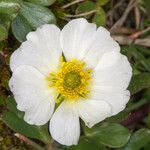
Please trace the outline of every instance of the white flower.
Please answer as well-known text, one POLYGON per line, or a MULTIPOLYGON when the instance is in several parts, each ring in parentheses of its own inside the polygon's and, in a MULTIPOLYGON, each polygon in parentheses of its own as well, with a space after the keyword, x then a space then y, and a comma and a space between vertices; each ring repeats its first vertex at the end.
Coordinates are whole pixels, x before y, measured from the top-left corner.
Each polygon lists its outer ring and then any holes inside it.
POLYGON ((127 89, 131 78, 132 72, 131 67, 126 57, 120 53, 120 48, 117 42, 112 39, 109 32, 104 28, 100 26, 97 30, 95 24, 89 23, 84 19, 76 19, 69 22, 61 31, 54 25, 44 25, 36 30, 35 32, 30 32, 27 36, 27 41, 23 42, 21 46, 11 55, 10 66, 13 73, 9 83, 11 91, 13 92, 17 105, 18 109, 25 112, 24 120, 30 124, 38 125, 42 125, 46 123, 50 120, 50 124, 49 129, 52 137, 61 144, 68 145, 77 144, 80 134, 80 128, 79 117, 83 120, 88 127, 93 127, 92 126, 108 117, 109 117, 118 113, 124 109, 129 99, 130 95, 129 91, 127 89), (54 111, 55 103, 59 105, 55 112, 54 111), (61 56, 63 52, 64 57, 61 56))

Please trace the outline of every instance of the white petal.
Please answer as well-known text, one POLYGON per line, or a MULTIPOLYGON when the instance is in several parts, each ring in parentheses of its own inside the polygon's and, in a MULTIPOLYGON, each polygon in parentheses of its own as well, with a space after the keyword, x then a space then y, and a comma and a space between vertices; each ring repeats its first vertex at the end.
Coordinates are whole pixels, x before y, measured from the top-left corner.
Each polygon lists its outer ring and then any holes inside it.
POLYGON ((118 52, 112 51, 110 52, 104 53, 104 54, 100 60, 99 61, 95 69, 95 70, 104 69, 108 67, 110 67, 114 65, 116 62, 117 64, 117 62, 120 58, 122 55, 118 52))
POLYGON ((102 88, 106 87, 107 89, 109 88, 115 90, 113 89, 120 90, 125 90, 128 86, 131 79, 132 73, 132 69, 127 59, 127 57, 119 53, 115 52, 111 52, 104 54, 102 58, 99 62, 96 68, 95 68, 93 77, 94 81, 94 86, 99 86, 102 88))
POLYGON ((112 38, 110 35, 110 32, 105 29, 106 28, 100 27, 99 27, 96 32, 95 32, 93 37, 91 37, 90 46, 86 55, 84 59, 84 61, 88 63, 89 64, 94 68, 97 64, 103 55, 104 54, 108 52, 115 51, 113 52, 118 52, 120 51, 120 47, 118 43, 114 40, 112 38))
POLYGON ((96 89, 93 93, 92 91, 92 98, 96 99, 97 100, 101 100, 105 101, 111 105, 112 109, 112 115, 115 115, 122 111, 124 108, 125 110, 126 105, 130 98, 130 94, 129 91, 109 91, 109 88, 108 90, 106 89, 101 89, 97 90, 96 89))
POLYGON ((55 140, 64 145, 68 145, 68 146, 72 145, 76 145, 78 142, 80 134, 79 116, 76 114, 73 108, 73 105, 64 101, 57 109, 52 117, 51 121, 50 122, 50 131, 51 135, 55 140))
POLYGON ((50 119, 54 110, 55 100, 50 98, 49 96, 47 99, 45 99, 39 103, 35 104, 35 106, 30 108, 31 109, 26 110, 25 113, 24 120, 30 124, 38 125, 42 125, 48 122, 50 119))
POLYGON ((100 101, 88 99, 86 100, 81 100, 76 103, 76 109, 78 110, 79 116, 80 116, 83 121, 84 119, 85 124, 89 127, 91 127, 96 124, 103 120, 111 115, 111 107, 107 102, 103 101, 100 101))
POLYGON ((112 107, 113 115, 117 114, 118 113, 124 109, 128 101, 129 101, 130 95, 129 91, 126 91, 127 88, 131 79, 132 74, 132 70, 130 65, 126 57, 121 54, 117 52, 111 52, 104 54, 102 58, 99 62, 94 71, 93 76, 93 85, 91 95, 92 98, 100 100, 103 100, 109 103, 112 107))
POLYGON ((10 61, 10 66, 12 71, 13 71, 18 67, 22 65, 26 65, 33 66, 37 69, 41 71, 43 74, 47 74, 48 73, 56 67, 55 65, 58 64, 60 56, 61 56, 62 52, 60 47, 59 40, 60 30, 54 25, 44 25, 40 27, 34 32, 30 32, 27 36, 27 41, 23 42, 21 46, 12 54, 10 61))
POLYGON ((46 123, 50 118, 51 114, 53 113, 54 107, 54 102, 53 102, 57 95, 58 94, 53 93, 53 90, 48 88, 45 78, 39 71, 32 67, 28 66, 22 66, 15 69, 15 70, 9 82, 9 85, 11 90, 14 95, 15 101, 16 99, 18 109, 22 111, 25 111, 26 121, 31 124, 37 124, 37 125, 46 123), (43 112, 44 110, 45 112, 45 113, 43 112), (41 110, 41 115, 40 113, 41 110))
POLYGON ((65 26, 61 32, 60 40, 62 49, 64 53, 64 54, 68 61, 69 60, 73 58, 80 59, 82 59, 85 55, 86 51, 89 47, 89 46, 91 39, 91 38, 96 30, 96 25, 91 23, 87 23, 86 19, 79 18, 81 19, 75 19, 71 21, 65 26))
POLYGON ((74 58, 84 60, 87 64, 88 66, 93 67, 97 64, 102 55, 107 52, 114 51, 120 51, 120 48, 117 42, 116 42, 111 38, 110 34, 105 28, 101 27, 99 27, 96 31, 96 27, 95 24, 88 23, 85 19, 75 19, 71 21, 63 28, 63 29, 61 33, 61 44, 64 54, 68 60, 74 58))

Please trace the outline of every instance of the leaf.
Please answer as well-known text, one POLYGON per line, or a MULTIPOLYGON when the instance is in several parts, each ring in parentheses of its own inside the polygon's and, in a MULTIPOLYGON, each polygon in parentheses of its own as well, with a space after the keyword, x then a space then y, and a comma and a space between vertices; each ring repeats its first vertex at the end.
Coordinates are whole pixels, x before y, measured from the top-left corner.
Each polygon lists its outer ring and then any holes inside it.
POLYGON ((144 150, 149 150, 150 146, 150 141, 144 148, 144 150))
POLYGON ((106 24, 106 15, 103 9, 101 7, 98 12, 97 11, 92 20, 92 22, 96 23, 98 27, 101 26, 105 26, 106 24))
POLYGON ((150 112, 148 115, 144 120, 144 122, 145 122, 147 127, 150 129, 150 112))
POLYGON ((47 6, 49 6, 53 4, 56 0, 26 0, 26 1, 40 5, 47 6))
POLYGON ((19 132, 19 133, 28 137, 37 139, 43 141, 45 143, 49 143, 50 141, 50 137, 48 131, 48 126, 47 124, 43 126, 40 126, 30 125, 23 120, 23 112, 21 112, 16 108, 16 104, 13 98, 9 98, 7 101, 7 105, 9 110, 6 112, 4 112, 3 117, 4 122, 12 129, 17 132, 19 132))
POLYGON ((109 1, 110 0, 97 0, 97 3, 102 6, 106 5, 109 1))
POLYGON ((11 25, 12 29, 12 31, 14 35, 18 41, 22 42, 26 40, 26 36, 29 32, 33 30, 33 29, 25 18, 20 14, 19 14, 12 23, 12 27, 11 25))
POLYGON ((47 24, 56 23, 56 21, 55 17, 52 12, 48 9, 38 5, 33 4, 26 2, 23 5, 21 10, 19 14, 14 20, 12 24, 12 30, 14 35, 17 39, 18 41, 22 42, 26 40, 26 36, 30 31, 34 30, 38 27, 44 24, 47 24))
POLYGON ((121 149, 124 150, 139 150, 149 143, 150 141, 150 130, 142 128, 143 129, 140 129, 134 133, 132 134, 131 138, 128 143, 124 148, 121 149))
POLYGON ((7 39, 8 35, 7 30, 4 25, 0 24, 0 41, 2 41, 6 39, 7 39))
POLYGON ((0 106, 5 104, 5 100, 4 96, 1 96, 0 94, 0 106))
POLYGON ((150 13, 150 1, 149 0, 145 0, 145 3, 146 9, 148 13, 149 15, 150 13))
POLYGON ((8 14, 0 14, 0 24, 4 26, 7 30, 8 33, 8 29, 9 30, 12 19, 8 14))
POLYGON ((0 0, 0 13, 3 14, 8 14, 11 19, 14 19, 17 15, 21 7, 18 1, 16 0, 0 0))
POLYGON ((23 118, 24 114, 23 112, 19 111, 16 107, 17 104, 16 104, 15 100, 11 97, 9 97, 6 101, 7 106, 8 110, 12 112, 20 118, 23 118))
POLYGON ((21 7, 19 1, 17 0, 0 0, 0 41, 2 41, 6 39, 7 39, 8 35, 8 31, 12 20, 16 17, 19 12, 21 7))
POLYGON ((132 95, 146 88, 150 87, 150 73, 140 73, 142 74, 134 75, 133 75, 130 83, 129 88, 128 88, 132 95))
POLYGON ((105 146, 98 143, 97 144, 97 139, 96 139, 89 137, 81 137, 79 141, 78 145, 74 146, 66 147, 62 150, 93 150, 91 149, 96 150, 107 150, 105 146))
POLYGON ((131 46, 132 53, 135 58, 140 61, 140 63, 144 66, 146 70, 150 72, 150 63, 139 50, 138 51, 135 47, 131 46))
POLYGON ((41 139, 41 137, 39 132, 36 127, 37 126, 32 126, 27 124, 24 120, 21 119, 13 113, 9 111, 10 112, 5 112, 3 116, 3 118, 5 122, 9 127, 17 132, 18 132, 28 137, 32 138, 41 139))
POLYGON ((130 137, 130 133, 128 129, 123 126, 119 124, 111 123, 103 123, 102 125, 98 125, 90 129, 86 127, 85 129, 84 127, 84 130, 85 134, 89 137, 94 137, 98 139, 99 143, 103 144, 110 147, 115 148, 123 147, 128 141, 130 137))
POLYGON ((77 7, 76 11, 76 15, 77 14, 83 13, 91 11, 95 9, 95 4, 91 1, 86 1, 82 3, 77 7))
POLYGON ((119 123, 127 118, 130 114, 130 112, 128 111, 126 111, 126 108, 125 110, 114 116, 110 117, 107 119, 106 118, 106 122, 113 123, 119 123))

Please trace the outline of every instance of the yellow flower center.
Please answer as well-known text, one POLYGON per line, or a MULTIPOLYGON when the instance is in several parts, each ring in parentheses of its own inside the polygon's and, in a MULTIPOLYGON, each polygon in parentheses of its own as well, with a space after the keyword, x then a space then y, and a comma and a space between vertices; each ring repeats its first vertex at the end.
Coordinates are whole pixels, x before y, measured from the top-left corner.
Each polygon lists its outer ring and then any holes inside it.
POLYGON ((58 98, 58 102, 59 101, 63 98, 64 99, 75 100, 81 97, 86 98, 88 95, 90 91, 89 89, 89 85, 91 81, 91 73, 92 69, 88 68, 85 67, 85 63, 81 61, 75 60, 77 59, 73 59, 65 63, 64 61, 63 61, 59 70, 57 73, 50 73, 47 77, 49 86, 51 87, 55 87, 56 89, 60 94, 58 98))

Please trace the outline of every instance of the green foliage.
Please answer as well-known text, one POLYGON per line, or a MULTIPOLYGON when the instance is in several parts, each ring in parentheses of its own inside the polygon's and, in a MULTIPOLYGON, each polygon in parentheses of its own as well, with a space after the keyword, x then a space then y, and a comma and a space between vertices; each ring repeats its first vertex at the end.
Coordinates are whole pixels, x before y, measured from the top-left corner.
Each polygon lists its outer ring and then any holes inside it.
POLYGON ((106 121, 112 123, 119 123, 127 118, 130 114, 130 112, 125 109, 125 110, 114 116, 107 118, 106 121))
POLYGON ((123 126, 119 124, 111 123, 102 123, 104 124, 97 125, 90 129, 84 126, 84 131, 86 136, 91 137, 95 137, 98 141, 100 143, 110 147, 117 148, 124 146, 128 141, 130 137, 130 133, 128 129, 123 126))
POLYGON ((0 106, 3 105, 4 105, 5 101, 3 96, 0 96, 0 106))
POLYGON ((0 41, 5 40, 3 39, 7 39, 8 33, 7 32, 7 28, 6 30, 5 26, 0 24, 0 33, 1 37, 0 35, 0 41))
POLYGON ((26 2, 22 5, 22 8, 18 16, 13 20, 12 25, 12 30, 15 37, 21 42, 25 41, 27 33, 28 33, 33 30, 34 30, 38 27, 44 24, 50 23, 56 23, 55 17, 52 12, 48 9, 38 5, 33 4, 26 2))
POLYGON ((150 74, 148 73, 141 73, 143 74, 133 75, 132 78, 131 82, 129 86, 129 89, 132 95, 146 88, 150 87, 150 74))
POLYGON ((6 39, 7 39, 8 35, 8 30, 10 26, 12 20, 16 17, 19 12, 21 7, 17 0, 0 0, 0 41, 2 41, 6 39))
POLYGON ((26 0, 26 1, 40 5, 47 6, 49 6, 53 4, 56 0, 26 0))
POLYGON ((92 20, 92 22, 96 23, 98 27, 101 26, 105 26, 106 24, 106 15, 103 9, 101 8, 99 8, 98 12, 96 12, 92 20))
POLYGON ((17 132, 21 133, 21 134, 31 138, 33 138, 43 141, 45 143, 49 143, 50 141, 50 139, 48 131, 47 125, 41 126, 36 126, 27 124, 23 119, 24 114, 21 112, 16 108, 16 104, 14 100, 15 99, 9 98, 7 101, 8 111, 6 111, 3 115, 3 119, 6 124, 12 129, 17 132))
POLYGON ((82 3, 77 7, 76 12, 78 14, 87 12, 91 11, 95 9, 95 3, 91 1, 86 1, 82 3))
POLYGON ((91 149, 95 150, 99 150, 101 147, 101 150, 106 150, 104 146, 102 147, 96 140, 96 139, 88 137, 81 137, 77 146, 65 147, 64 150, 93 150, 91 149))
POLYGON ((0 13, 4 14, 8 14, 10 18, 11 17, 13 20, 15 18, 19 11, 21 7, 17 0, 0 0, 0 13))
POLYGON ((102 6, 106 5, 109 1, 110 0, 97 0, 97 3, 102 6))
POLYGON ((122 150, 139 150, 145 146, 150 142, 150 130, 146 129, 142 128, 144 129, 140 129, 134 133, 133 134, 131 137, 130 141, 128 143, 122 150))
POLYGON ((139 50, 139 49, 133 47, 131 48, 133 56, 143 65, 141 66, 144 66, 146 70, 150 72, 150 63, 139 50))
POLYGON ((149 115, 145 118, 144 122, 146 123, 147 128, 149 128, 150 130, 150 112, 149 115))

